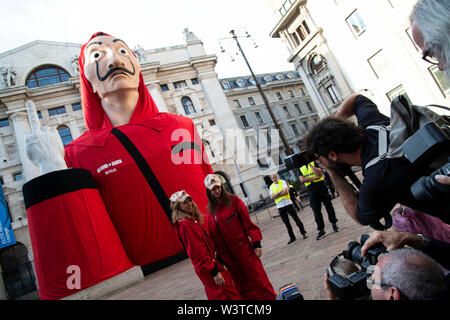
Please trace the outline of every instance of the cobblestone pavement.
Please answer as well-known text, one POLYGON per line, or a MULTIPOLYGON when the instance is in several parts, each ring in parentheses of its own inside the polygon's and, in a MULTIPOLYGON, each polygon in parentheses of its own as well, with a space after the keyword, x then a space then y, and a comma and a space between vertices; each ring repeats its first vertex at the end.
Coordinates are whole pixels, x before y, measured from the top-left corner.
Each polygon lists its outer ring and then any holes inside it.
MULTIPOLYGON (((359 225, 351 219, 345 211, 339 198, 334 198, 333 203, 338 220, 339 232, 334 232, 331 225, 328 221, 325 209, 322 205, 322 213, 324 218, 326 235, 320 240, 316 241, 317 229, 312 211, 309 206, 305 206, 298 214, 308 233, 308 239, 302 239, 301 234, 291 218, 291 223, 297 237, 296 241, 288 245, 289 237, 280 217, 270 217, 278 214, 275 206, 260 211, 256 217, 252 214, 252 220, 260 227, 263 237, 262 243, 263 249, 262 262, 276 293, 282 285, 293 282, 297 284, 305 300, 326 300, 323 288, 323 275, 333 257, 347 248, 348 242, 360 239, 361 234, 374 231, 369 227, 364 227, 359 225)), ((202 284, 198 278, 189 259, 180 262, 154 273, 147 275, 144 280, 132 286, 103 298, 111 300, 205 300, 206 296, 202 284)))

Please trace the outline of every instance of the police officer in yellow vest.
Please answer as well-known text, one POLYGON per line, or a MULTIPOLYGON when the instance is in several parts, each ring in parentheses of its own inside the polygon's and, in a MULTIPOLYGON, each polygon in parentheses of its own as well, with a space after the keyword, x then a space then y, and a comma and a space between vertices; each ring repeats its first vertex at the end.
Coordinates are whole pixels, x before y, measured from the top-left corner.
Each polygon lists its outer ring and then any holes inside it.
POLYGON ((316 239, 318 240, 325 235, 325 227, 321 209, 321 203, 323 203, 326 209, 330 223, 331 223, 335 232, 338 232, 337 221, 335 211, 331 201, 331 198, 328 192, 324 179, 324 175, 320 168, 315 167, 314 162, 310 162, 309 164, 300 167, 300 181, 306 184, 310 205, 314 213, 315 220, 319 231, 318 235, 316 239))
POLYGON ((278 174, 275 173, 270 176, 273 182, 270 186, 270 198, 275 201, 281 218, 287 229, 290 239, 289 244, 295 241, 296 238, 289 220, 288 214, 293 218, 300 231, 303 236, 303 240, 307 238, 307 234, 301 221, 299 218, 290 198, 289 192, 289 188, 286 181, 278 179, 278 174))

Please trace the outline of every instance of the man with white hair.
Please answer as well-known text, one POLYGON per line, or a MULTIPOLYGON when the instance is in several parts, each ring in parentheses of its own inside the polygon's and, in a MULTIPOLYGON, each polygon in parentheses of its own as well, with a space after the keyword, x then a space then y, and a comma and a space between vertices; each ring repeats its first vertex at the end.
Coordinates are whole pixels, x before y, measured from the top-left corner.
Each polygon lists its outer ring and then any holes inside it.
MULTIPOLYGON (((446 0, 419 0, 416 4, 410 16, 410 21, 413 29, 411 29, 414 42, 419 46, 422 51, 424 60, 437 66, 439 70, 444 72, 450 82, 450 1, 446 0)), ((441 183, 446 184, 450 184, 450 177, 443 175, 436 175, 436 180, 441 183)))
POLYGON ((412 36, 415 43, 419 46, 422 51, 424 60, 436 65, 440 70, 445 72, 448 78, 450 78, 450 41, 449 37, 450 31, 450 1, 446 0, 419 0, 414 7, 410 17, 412 36))

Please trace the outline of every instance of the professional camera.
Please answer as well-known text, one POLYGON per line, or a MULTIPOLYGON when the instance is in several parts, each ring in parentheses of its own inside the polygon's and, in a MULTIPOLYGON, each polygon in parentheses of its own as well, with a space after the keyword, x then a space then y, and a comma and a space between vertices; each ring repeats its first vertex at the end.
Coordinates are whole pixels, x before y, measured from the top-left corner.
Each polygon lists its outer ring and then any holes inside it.
POLYGON ((450 185, 442 184, 436 181, 435 176, 439 174, 442 175, 450 176, 450 160, 448 163, 434 171, 428 176, 419 178, 411 187, 411 191, 414 197, 419 201, 434 200, 444 199, 446 197, 448 198, 450 194, 450 185))
POLYGON ((343 252, 343 256, 347 259, 352 261, 358 264, 365 270, 371 265, 375 265, 377 263, 379 255, 387 252, 386 247, 380 243, 377 244, 369 248, 366 254, 366 256, 362 256, 361 249, 364 244, 369 237, 368 233, 361 236, 361 243, 353 241, 348 244, 348 249, 343 252))
POLYGON ((430 175, 419 179, 411 186, 411 191, 415 198, 420 201, 433 200, 449 199, 450 193, 450 186, 439 183, 434 179, 437 174, 450 175, 450 128, 446 125, 440 126, 434 122, 429 122, 423 126, 403 143, 402 149, 407 159, 414 165, 426 166, 430 168, 430 171, 437 168, 437 170, 433 171, 430 175))
POLYGON ((333 294, 341 300, 353 300, 365 298, 369 295, 369 290, 366 285, 366 280, 369 275, 366 271, 368 267, 377 263, 379 255, 386 252, 386 248, 381 244, 375 245, 368 249, 365 257, 362 256, 361 249, 365 242, 370 236, 364 233, 361 237, 361 243, 354 241, 349 243, 347 250, 343 251, 341 254, 334 258, 327 270, 330 287, 333 294), (333 267, 335 267, 338 260, 341 256, 346 259, 360 265, 362 269, 354 272, 345 277, 336 273, 333 267))
POLYGON ((280 295, 276 297, 276 300, 304 300, 304 299, 297 286, 295 283, 288 283, 288 284, 281 286, 279 291, 280 295))

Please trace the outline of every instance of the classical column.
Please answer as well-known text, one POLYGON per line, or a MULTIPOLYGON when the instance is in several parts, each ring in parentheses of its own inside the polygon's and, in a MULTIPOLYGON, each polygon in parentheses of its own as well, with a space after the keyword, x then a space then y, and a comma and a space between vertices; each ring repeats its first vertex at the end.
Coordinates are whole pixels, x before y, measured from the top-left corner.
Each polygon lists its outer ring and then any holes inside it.
POLYGON ((27 113, 22 111, 20 112, 13 113, 10 117, 13 126, 16 143, 18 148, 23 170, 22 173, 26 182, 40 175, 40 171, 38 167, 33 164, 29 159, 26 154, 25 141, 25 133, 31 131, 27 113))
POLYGON ((157 107, 160 112, 168 112, 168 109, 166 104, 162 95, 161 89, 158 83, 159 81, 157 82, 152 82, 147 85, 150 93, 157 107))

